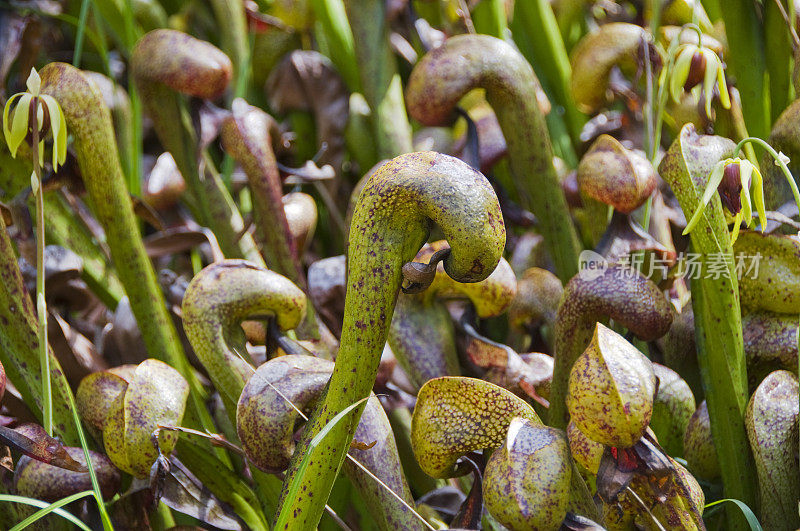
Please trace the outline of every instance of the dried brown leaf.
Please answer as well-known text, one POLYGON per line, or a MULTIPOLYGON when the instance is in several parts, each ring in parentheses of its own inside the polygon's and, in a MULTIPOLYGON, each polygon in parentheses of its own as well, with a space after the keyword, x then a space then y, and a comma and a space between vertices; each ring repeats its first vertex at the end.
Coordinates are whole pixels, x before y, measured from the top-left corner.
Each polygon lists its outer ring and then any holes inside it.
POLYGON ((344 303, 346 287, 346 259, 344 255, 321 259, 311 265, 308 270, 309 295, 315 307, 326 325, 337 338, 341 335, 341 327, 344 311, 344 303))
POLYGON ((84 377, 91 373, 107 369, 107 363, 99 354, 90 340, 70 326, 59 314, 50 312, 48 322, 48 341, 69 382, 78 382, 84 377))
POLYGON ((0 427, 0 441, 9 446, 36 460, 58 467, 77 472, 85 472, 87 469, 68 454, 64 446, 57 440, 49 436, 41 426, 34 424, 25 424, 15 429, 0 427))
POLYGON ((348 120, 349 110, 349 93, 341 77, 327 58, 318 52, 312 51, 294 51, 289 53, 271 73, 265 85, 271 107, 280 113, 296 110, 310 111, 316 118, 318 148, 326 147, 320 158, 321 164, 329 164, 339 173, 344 153, 344 131, 348 120))
POLYGON ((178 460, 173 458, 163 486, 161 501, 173 510, 193 517, 218 529, 233 530, 237 531, 244 528, 235 513, 218 499, 185 467, 178 460))

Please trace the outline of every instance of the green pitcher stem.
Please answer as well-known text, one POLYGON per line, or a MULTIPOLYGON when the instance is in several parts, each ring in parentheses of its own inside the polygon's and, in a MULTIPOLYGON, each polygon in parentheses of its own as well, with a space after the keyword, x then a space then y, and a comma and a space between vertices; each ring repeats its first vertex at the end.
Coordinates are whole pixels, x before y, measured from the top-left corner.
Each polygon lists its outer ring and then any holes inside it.
POLYGON ((490 35, 498 38, 505 39, 508 28, 508 24, 504 0, 480 0, 477 5, 473 8, 471 16, 477 33, 490 35))
MULTIPOLYGON (((725 496, 737 499, 750 506, 754 506, 756 495, 752 460, 745 430, 744 419, 747 402, 747 374, 744 354, 738 284, 730 238, 719 197, 715 194, 695 229, 690 233, 694 252, 701 254, 703 264, 707 264, 710 256, 723 256, 727 264, 726 273, 716 278, 705 278, 701 269, 699 278, 692 279, 692 306, 694 311, 697 352, 708 405, 712 433, 719 462, 723 463, 722 476, 725 496)), ((718 161, 730 156, 734 150, 734 143, 724 138, 697 135, 692 124, 684 126, 659 166, 659 172, 674 192, 684 212, 693 213, 697 208, 709 175, 718 161)), ((747 529, 748 525, 740 514, 732 510, 728 512, 730 528, 735 529, 747 529)))
POLYGON ((86 79, 78 69, 63 63, 51 63, 41 71, 42 92, 52 95, 61 105, 74 141, 87 192, 95 207, 94 212, 105 232, 111 255, 123 283, 149 355, 172 365, 187 379, 192 389, 193 414, 196 421, 203 420, 205 426, 212 426, 208 412, 202 400, 203 391, 182 350, 180 341, 167 309, 155 272, 143 244, 118 157, 110 114, 95 86, 86 79))
POLYGON ((223 122, 221 133, 223 147, 243 168, 247 177, 258 230, 258 238, 262 244, 264 257, 268 267, 304 288, 305 277, 299 258, 297 246, 291 235, 283 204, 282 184, 270 137, 269 126, 272 118, 264 112, 247 104, 243 99, 234 100, 232 115, 223 122))
POLYGON ((431 223, 435 222, 441 227, 451 245, 451 254, 445 261, 445 269, 456 281, 475 282, 489 275, 499 260, 505 241, 505 232, 496 197, 485 178, 457 159, 432 152, 421 152, 401 156, 385 164, 373 174, 362 192, 354 215, 350 233, 348 282, 341 344, 333 373, 324 398, 307 424, 286 478, 275 529, 313 529, 317 524, 359 420, 363 405, 334 426, 318 446, 311 450, 308 443, 340 412, 369 395, 374 382, 381 354, 384 347, 402 277, 402 265, 413 258, 427 238, 431 223), (285 498, 306 452, 308 464, 302 477, 298 477, 300 491, 314 494, 296 499, 285 498))
POLYGON ((132 53, 131 66, 143 105, 153 121, 157 135, 165 149, 171 153, 178 168, 185 180, 194 204, 194 213, 199 223, 212 229, 225 256, 231 258, 246 258, 259 264, 262 260, 249 233, 243 232, 244 224, 241 216, 210 157, 199 149, 198 139, 180 92, 197 97, 210 99, 219 96, 229 84, 232 67, 230 60, 224 53, 210 44, 174 30, 154 30, 140 39, 132 53))
POLYGON ((537 79, 530 65, 518 52, 501 40, 486 35, 462 35, 449 38, 441 47, 431 51, 417 63, 408 82, 407 99, 410 115, 428 125, 444 125, 452 120, 455 106, 466 93, 475 88, 486 88, 486 99, 494 110, 506 140, 511 171, 522 205, 537 215, 540 230, 559 277, 566 283, 578 270, 579 243, 553 161, 553 152, 545 117, 536 100, 537 79))
POLYGON ((794 61, 793 55, 791 31, 784 18, 794 8, 786 9, 790 5, 794 5, 784 0, 774 0, 764 4, 764 44, 767 51, 765 55, 765 63, 766 69, 769 73, 769 90, 771 117, 769 124, 774 123, 783 111, 792 101, 795 96, 792 81, 792 73, 794 61))
POLYGON ((360 81, 354 46, 354 40, 342 0, 312 0, 313 9, 317 22, 320 26, 330 49, 330 58, 347 85, 351 92, 360 92, 360 81))

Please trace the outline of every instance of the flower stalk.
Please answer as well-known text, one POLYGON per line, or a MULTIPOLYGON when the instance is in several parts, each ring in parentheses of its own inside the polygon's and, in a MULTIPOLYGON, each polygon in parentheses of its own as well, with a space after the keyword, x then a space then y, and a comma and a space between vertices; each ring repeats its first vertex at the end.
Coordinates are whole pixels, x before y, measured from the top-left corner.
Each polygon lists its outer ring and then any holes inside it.
MULTIPOLYGON (((727 267, 719 278, 703 277, 692 280, 692 306, 694 313, 697 351, 711 422, 711 428, 719 462, 727 464, 722 471, 723 486, 726 497, 735 498, 751 506, 755 503, 756 491, 752 470, 753 464, 746 435, 744 421, 747 399, 747 375, 743 343, 739 291, 731 243, 720 199, 712 194, 709 205, 695 228, 690 234, 694 251, 701 254, 704 269, 712 256, 722 256, 727 267)), ((686 124, 659 165, 659 173, 671 187, 685 213, 694 212, 700 202, 710 173, 719 161, 735 155, 735 146, 732 141, 719 137, 698 135, 691 124, 686 124)), ((747 523, 733 511, 729 511, 729 524, 731 529, 747 529, 747 523)))
POLYGON ((26 83, 29 92, 15 94, 10 98, 5 107, 3 115, 4 136, 13 157, 22 141, 30 137, 33 170, 31 177, 31 190, 35 198, 36 238, 36 294, 38 325, 37 329, 39 358, 42 380, 42 393, 43 425, 48 435, 53 436, 52 387, 50 377, 50 361, 48 353, 47 308, 45 296, 44 250, 45 246, 44 211, 44 194, 42 184, 42 168, 44 157, 44 140, 50 130, 54 139, 52 164, 55 172, 66 159, 66 125, 63 112, 53 97, 40 94, 41 80, 35 69, 32 69, 26 83), (19 100, 15 108, 12 125, 8 126, 10 111, 15 99, 19 100))

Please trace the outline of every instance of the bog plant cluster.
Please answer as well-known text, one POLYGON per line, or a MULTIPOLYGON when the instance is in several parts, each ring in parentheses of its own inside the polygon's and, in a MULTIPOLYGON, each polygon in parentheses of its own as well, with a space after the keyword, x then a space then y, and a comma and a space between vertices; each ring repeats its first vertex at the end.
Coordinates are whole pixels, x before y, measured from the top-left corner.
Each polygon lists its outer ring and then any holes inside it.
POLYGON ((800 49, 796 5, 783 1, 660 0, 608 2, 471 0, 19 1, 0 8, 0 102, 3 106, 0 179, 0 528, 12 529, 436 530, 610 530, 797 529, 800 524, 798 337, 800 326, 800 195, 794 176, 800 168, 800 49), (741 275, 742 257, 757 258, 758 268, 741 275))

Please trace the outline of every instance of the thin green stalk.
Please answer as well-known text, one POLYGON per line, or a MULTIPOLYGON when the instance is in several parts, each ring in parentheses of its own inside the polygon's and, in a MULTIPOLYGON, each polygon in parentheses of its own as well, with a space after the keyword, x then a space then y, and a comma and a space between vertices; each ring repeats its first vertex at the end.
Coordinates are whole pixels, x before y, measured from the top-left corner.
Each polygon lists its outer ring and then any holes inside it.
POLYGON ((110 30, 110 35, 111 39, 118 47, 123 56, 127 57, 133 44, 137 39, 135 23, 133 21, 133 17, 131 0, 92 0, 95 13, 99 14, 110 30))
MULTIPOLYGON (((32 132, 32 158, 33 172, 31 176, 31 188, 35 197, 36 209, 36 246, 37 250, 36 265, 36 292, 38 327, 37 333, 40 367, 42 378, 43 426, 49 436, 53 436, 52 391, 50 377, 50 368, 48 352, 47 307, 45 297, 45 288, 44 251, 45 247, 44 224, 44 205, 41 168, 39 163, 40 135, 37 112, 32 112, 29 117, 29 128, 32 132)), ((38 109, 40 104, 38 97, 33 97, 32 108, 38 109)))
POLYGON ((558 4, 557 20, 559 29, 563 39, 569 50, 573 47, 580 38, 581 34, 580 30, 581 26, 581 17, 586 7, 586 2, 582 0, 564 0, 558 4))
MULTIPOLYGON (((644 111, 645 133, 644 146, 647 158, 653 163, 659 146, 656 142, 655 130, 656 126, 656 93, 661 94, 658 90, 659 88, 659 77, 654 74, 652 62, 650 59, 650 54, 646 53, 644 57, 646 92, 646 96, 644 104, 644 111)), ((651 18, 649 25, 650 35, 656 36, 660 22, 661 0, 648 0, 650 6, 651 18)), ((646 209, 646 217, 649 221, 649 214, 650 202, 649 200, 646 209)), ((647 230, 648 224, 643 225, 647 230)), ((672 42, 669 48, 672 49, 672 42)))
POLYGON ((87 490, 63 498, 41 509, 17 524, 8 531, 21 531, 38 521, 57 509, 63 506, 86 497, 93 495, 93 491, 87 490))
POLYGON ((769 134, 770 128, 769 88, 767 84, 767 66, 764 48, 764 32, 753 0, 729 0, 721 12, 725 26, 727 39, 730 51, 727 58, 731 73, 735 76, 741 97, 743 114, 748 131, 754 136, 764 138, 769 134))
POLYGON ((385 3, 373 0, 345 0, 344 5, 353 35, 355 56, 358 67, 362 92, 372 112, 371 120, 380 159, 389 158, 412 151, 411 130, 404 103, 403 90, 394 55, 389 40, 389 31, 385 3))
POLYGON ((316 527, 356 429, 363 407, 332 428, 326 437, 313 450, 308 443, 326 428, 331 420, 351 405, 369 395, 374 383, 381 353, 385 344, 401 281, 403 264, 413 258, 427 238, 432 224, 438 223, 451 245, 451 252, 444 262, 445 271, 459 282, 475 282, 487 277, 496 266, 505 243, 505 232, 497 200, 486 178, 458 159, 433 152, 408 153, 388 162, 373 174, 361 193, 354 213, 349 245, 348 284, 345 302, 345 317, 338 358, 324 398, 307 424, 286 476, 276 529, 312 529, 316 527), (299 492, 314 493, 314 496, 287 497, 289 486, 299 482, 299 492), (304 474, 298 472, 301 462, 308 462, 304 474))
POLYGON ((720 4, 720 0, 702 0, 702 4, 711 21, 715 22, 721 18, 722 18, 722 9, 720 4))
MULTIPOLYGON (((119 6, 121 12, 124 30, 125 46, 127 52, 131 52, 130 51, 139 37, 140 33, 134 19, 134 11, 133 0, 123 0, 124 4, 123 6, 119 6)), ((115 4, 119 5, 119 0, 114 0, 115 4)))
MULTIPOLYGON (((658 146, 655 142, 655 100, 656 88, 658 85, 658 78, 654 75, 652 62, 650 59, 650 53, 644 54, 644 64, 646 93, 644 105, 644 138, 643 143, 646 155, 648 159, 653 165, 658 151, 658 146)), ((653 199, 651 195, 647 200, 644 206, 642 220, 642 227, 649 232, 652 203, 653 199)), ((657 30, 657 22, 651 21, 651 35, 657 30)), ((658 0, 654 0, 656 5, 652 9, 660 9, 660 4, 658 0)))
POLYGON ((73 393, 69 389, 67 396, 72 416, 86 463, 92 487, 92 491, 99 511, 104 530, 107 531, 113 531, 113 526, 102 496, 102 492, 95 472, 88 445, 78 412, 73 393))
POLYGON ((747 520, 751 531, 762 531, 762 528, 751 508, 739 500, 733 499, 722 499, 706 504, 704 508, 704 517, 711 516, 715 512, 706 510, 716 507, 723 503, 732 503, 740 510, 747 520))
MULTIPOLYGON (((758 145, 767 151, 781 169, 789 185, 798 208, 800 208, 800 194, 796 183, 784 159, 780 155, 772 146, 762 139, 755 137, 748 137, 743 139, 737 144, 733 154, 734 157, 738 156, 741 150, 746 149, 747 144, 754 143, 758 145)), ((760 219, 759 223, 764 223, 760 219)))
POLYGON ((650 34, 655 37, 660 26, 661 18, 661 14, 664 2, 664 0, 647 0, 650 8, 651 18, 650 16, 649 26, 650 34))
POLYGON ((91 0, 82 0, 81 7, 79 12, 78 23, 74 47, 72 65, 79 69, 81 60, 86 27, 88 15, 88 10, 91 0))
MULTIPOLYGON (((37 323, 32 302, 25 289, 12 244, 5 226, 0 218, 0 324, 0 359, 5 369, 8 378, 16 387, 37 418, 41 418, 43 408, 43 381, 39 366, 41 362, 39 355, 39 337, 37 333, 37 323)), ((53 412, 53 430, 68 444, 76 444, 78 440, 69 409, 69 385, 55 357, 49 352, 50 379, 54 388, 53 412)))
MULTIPOLYGON (((700 254, 702 270, 691 282, 698 359, 705 390, 715 448, 721 468, 725 495, 753 506, 756 496, 752 459, 745 429, 744 419, 748 396, 738 285, 730 237, 719 197, 715 194, 695 229, 690 233, 693 251, 700 254), (722 275, 710 275, 708 268, 711 261, 726 266, 722 275)), ((699 136, 689 123, 681 131, 659 166, 659 173, 671 187, 685 213, 690 214, 695 212, 705 189, 709 175, 718 161, 730 156, 734 151, 734 144, 728 138, 699 136)), ((728 510, 728 522, 731 529, 748 529, 747 524, 742 515, 728 510)))

